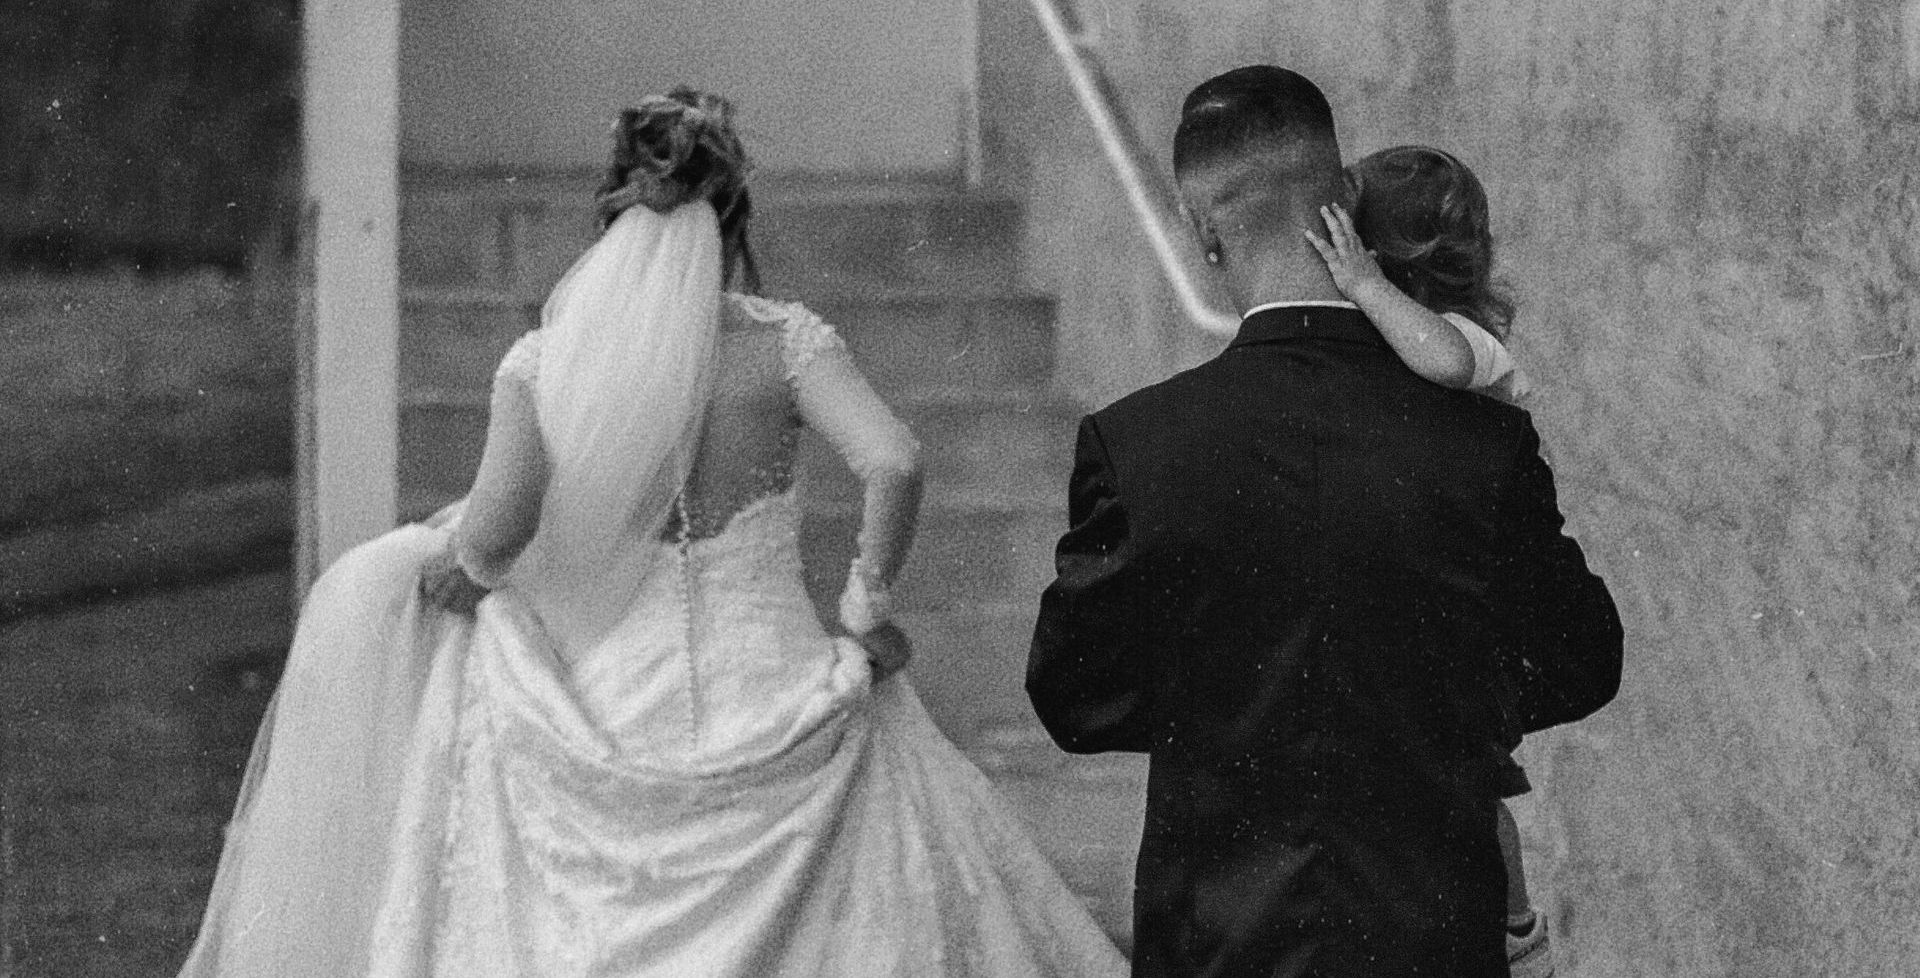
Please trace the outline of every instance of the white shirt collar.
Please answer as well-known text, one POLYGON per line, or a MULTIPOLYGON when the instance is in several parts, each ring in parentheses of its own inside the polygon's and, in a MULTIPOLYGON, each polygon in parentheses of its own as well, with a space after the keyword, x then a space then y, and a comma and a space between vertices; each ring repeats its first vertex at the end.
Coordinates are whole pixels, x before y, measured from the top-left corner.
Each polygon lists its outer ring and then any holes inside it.
POLYGON ((1259 313, 1277 309, 1300 307, 1326 307, 1358 310, 1358 306, 1353 302, 1341 300, 1295 300, 1267 303, 1258 305, 1244 312, 1242 316, 1243 320, 1259 313))

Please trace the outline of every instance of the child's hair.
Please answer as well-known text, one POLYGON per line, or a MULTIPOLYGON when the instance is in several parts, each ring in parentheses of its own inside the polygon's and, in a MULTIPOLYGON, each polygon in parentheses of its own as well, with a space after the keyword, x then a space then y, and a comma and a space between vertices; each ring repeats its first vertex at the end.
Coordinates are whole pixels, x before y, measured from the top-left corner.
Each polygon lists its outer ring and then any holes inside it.
POLYGON ((596 202, 603 229, 628 207, 643 206, 663 214, 685 203, 703 199, 710 202, 717 214, 721 231, 725 287, 758 294, 762 284, 748 236, 752 207, 746 181, 750 165, 733 125, 733 105, 723 97, 681 85, 666 95, 647 98, 637 107, 624 110, 612 130, 612 158, 596 202))
POLYGON ((1384 275, 1413 299, 1436 312, 1462 314, 1505 342, 1514 313, 1513 303, 1494 286, 1491 275, 1493 261, 1488 202, 1483 187, 1471 170, 1452 155, 1430 147, 1402 146, 1375 152, 1348 167, 1358 191, 1353 220, 1361 239, 1375 254, 1384 275))

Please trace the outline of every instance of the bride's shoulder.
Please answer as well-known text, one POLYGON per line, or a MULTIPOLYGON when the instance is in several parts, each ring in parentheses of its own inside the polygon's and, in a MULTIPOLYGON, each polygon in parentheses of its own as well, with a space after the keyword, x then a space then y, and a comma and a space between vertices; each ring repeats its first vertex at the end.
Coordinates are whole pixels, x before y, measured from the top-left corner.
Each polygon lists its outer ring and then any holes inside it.
POLYGON ((810 318, 816 320, 820 318, 803 304, 796 301, 783 301, 746 293, 728 292, 723 295, 729 311, 748 323, 785 329, 790 328, 792 323, 810 318))
POLYGON ((542 332, 536 329, 523 334, 510 348, 499 363, 495 373, 496 378, 510 378, 531 384, 537 379, 542 332))
POLYGON ((775 300, 741 293, 727 293, 728 306, 742 317, 759 326, 779 330, 783 337, 789 369, 797 369, 810 359, 828 350, 845 348, 836 330, 816 313, 800 302, 775 300))

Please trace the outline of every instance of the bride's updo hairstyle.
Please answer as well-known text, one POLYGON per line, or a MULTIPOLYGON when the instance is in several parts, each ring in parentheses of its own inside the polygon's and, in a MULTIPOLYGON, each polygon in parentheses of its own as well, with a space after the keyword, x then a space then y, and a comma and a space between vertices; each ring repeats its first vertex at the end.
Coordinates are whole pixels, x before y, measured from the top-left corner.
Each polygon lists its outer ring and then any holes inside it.
POLYGON ((1503 341, 1507 339, 1514 312, 1513 305, 1492 283, 1493 252, 1487 196, 1477 176, 1457 158, 1440 150, 1421 146, 1400 146, 1371 154, 1348 167, 1358 191, 1353 221, 1362 240, 1374 253, 1385 276, 1417 302, 1438 312, 1465 315, 1503 341))
POLYGON ((731 102, 722 97, 680 85, 664 96, 650 96, 637 106, 623 110, 613 128, 611 162, 597 197, 597 210, 603 229, 628 208, 642 205, 662 215, 688 202, 708 200, 718 215, 723 253, 724 288, 758 294, 762 284, 748 238, 751 203, 746 183, 750 163, 733 126, 731 102))

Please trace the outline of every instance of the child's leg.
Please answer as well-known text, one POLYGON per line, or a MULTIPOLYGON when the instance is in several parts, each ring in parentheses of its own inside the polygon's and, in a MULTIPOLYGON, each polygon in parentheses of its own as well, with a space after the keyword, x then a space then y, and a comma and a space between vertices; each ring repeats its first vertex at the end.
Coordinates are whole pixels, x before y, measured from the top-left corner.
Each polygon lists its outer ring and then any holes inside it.
POLYGON ((1526 883, 1517 826, 1507 805, 1503 800, 1498 807, 1498 834, 1508 877, 1508 934, 1506 939, 1510 971, 1513 978, 1555 978, 1555 967, 1546 920, 1538 916, 1532 906, 1526 883))
POLYGON ((1506 802, 1502 800, 1498 806, 1498 834, 1500 846, 1507 873, 1508 885, 1507 911, 1509 923, 1523 925, 1532 916, 1533 910, 1527 886, 1523 864, 1521 843, 1516 822, 1506 802))

